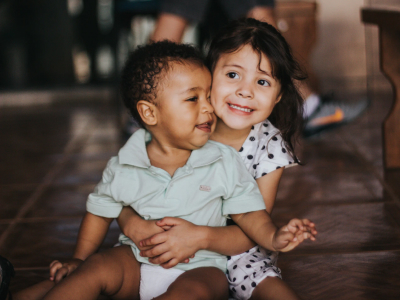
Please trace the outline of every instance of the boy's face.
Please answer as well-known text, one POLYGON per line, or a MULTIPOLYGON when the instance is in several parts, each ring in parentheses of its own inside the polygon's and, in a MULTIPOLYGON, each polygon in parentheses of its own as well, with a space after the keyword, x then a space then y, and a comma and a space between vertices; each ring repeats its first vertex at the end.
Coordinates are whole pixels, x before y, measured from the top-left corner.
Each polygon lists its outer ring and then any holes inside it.
POLYGON ((216 118, 214 114, 214 110, 210 103, 211 75, 207 68, 191 63, 172 63, 166 76, 159 88, 156 99, 158 114, 158 124, 163 136, 164 141, 171 146, 181 149, 187 149, 192 150, 200 148, 207 142, 215 128, 216 118))
POLYGON ((211 95, 211 102, 215 110, 216 115, 229 127, 237 130, 248 129, 253 125, 263 121, 270 115, 275 105, 280 99, 281 84, 272 75, 271 66, 267 57, 262 53, 260 64, 259 54, 254 51, 250 45, 246 45, 236 52, 223 54, 220 57, 215 67, 213 75, 213 85, 211 95))

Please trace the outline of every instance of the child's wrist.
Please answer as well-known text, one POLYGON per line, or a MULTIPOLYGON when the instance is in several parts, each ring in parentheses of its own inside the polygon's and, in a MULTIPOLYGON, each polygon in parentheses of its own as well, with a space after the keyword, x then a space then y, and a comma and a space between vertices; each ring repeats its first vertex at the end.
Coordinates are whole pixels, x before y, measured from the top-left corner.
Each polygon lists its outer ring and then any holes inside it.
POLYGON ((209 227, 207 226, 197 226, 197 230, 198 232, 197 234, 199 238, 199 250, 205 250, 209 249, 211 239, 210 236, 211 232, 209 227))

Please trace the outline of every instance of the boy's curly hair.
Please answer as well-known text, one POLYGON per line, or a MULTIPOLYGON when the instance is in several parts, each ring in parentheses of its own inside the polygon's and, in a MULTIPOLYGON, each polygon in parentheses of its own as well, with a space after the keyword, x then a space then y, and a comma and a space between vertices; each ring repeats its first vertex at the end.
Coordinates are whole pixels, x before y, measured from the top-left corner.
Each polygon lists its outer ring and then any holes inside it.
POLYGON ((191 45, 183 44, 178 44, 165 40, 166 41, 155 42, 139 47, 130 54, 122 72, 121 81, 121 89, 122 99, 125 105, 129 110, 134 119, 142 126, 145 126, 138 112, 137 107, 138 101, 143 100, 157 104, 153 101, 157 98, 157 93, 162 82, 170 68, 172 62, 183 64, 188 63, 193 63, 200 66, 205 66, 203 56, 200 51, 191 45))

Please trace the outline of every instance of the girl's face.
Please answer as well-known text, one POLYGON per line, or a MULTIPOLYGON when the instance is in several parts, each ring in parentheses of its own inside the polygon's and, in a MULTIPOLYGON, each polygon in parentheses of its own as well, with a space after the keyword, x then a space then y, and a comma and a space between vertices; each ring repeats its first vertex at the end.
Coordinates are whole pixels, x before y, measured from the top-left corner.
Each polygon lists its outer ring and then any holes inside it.
POLYGON ((250 45, 245 45, 236 52, 223 54, 220 57, 215 67, 213 75, 213 81, 211 93, 211 102, 215 110, 215 114, 229 127, 233 129, 240 130, 249 128, 253 125, 263 121, 270 115, 274 107, 280 100, 281 84, 272 75, 270 62, 266 56, 262 54, 260 63, 259 54, 254 51, 250 45))

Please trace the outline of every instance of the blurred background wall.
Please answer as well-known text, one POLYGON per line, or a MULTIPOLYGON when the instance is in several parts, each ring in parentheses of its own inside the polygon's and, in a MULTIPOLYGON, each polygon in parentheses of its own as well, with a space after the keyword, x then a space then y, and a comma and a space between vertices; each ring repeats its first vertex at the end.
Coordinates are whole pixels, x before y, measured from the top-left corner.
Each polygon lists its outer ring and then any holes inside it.
MULTIPOLYGON (((116 59, 122 60, 138 35, 144 36, 144 31, 150 31, 151 25, 142 20, 142 25, 133 29, 136 34, 135 38, 127 31, 116 31, 115 28, 119 21, 113 13, 117 0, 0 0, 0 89, 4 91, 24 89, 50 88, 64 86, 111 85, 115 77, 116 59)), ((360 7, 372 5, 390 5, 400 7, 400 0, 317 0, 317 14, 317 42, 311 56, 311 64, 317 76, 321 93, 334 92, 339 93, 365 93, 368 84, 374 88, 389 89, 389 84, 380 73, 378 65, 378 31, 372 26, 364 27, 360 20, 360 7)), ((277 2, 287 2, 287 0, 277 0, 277 2)))

